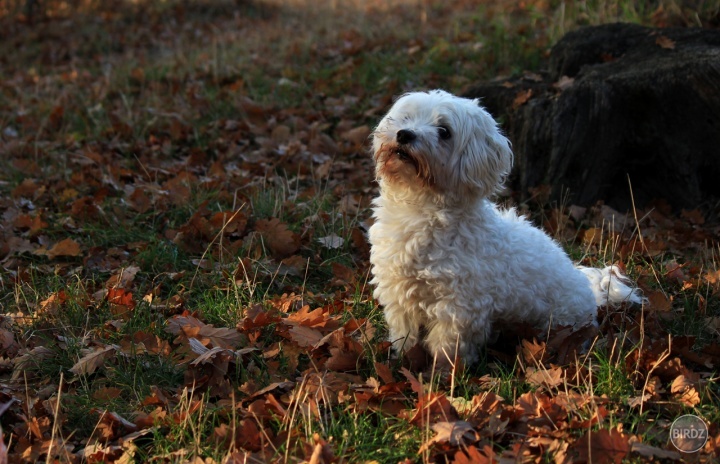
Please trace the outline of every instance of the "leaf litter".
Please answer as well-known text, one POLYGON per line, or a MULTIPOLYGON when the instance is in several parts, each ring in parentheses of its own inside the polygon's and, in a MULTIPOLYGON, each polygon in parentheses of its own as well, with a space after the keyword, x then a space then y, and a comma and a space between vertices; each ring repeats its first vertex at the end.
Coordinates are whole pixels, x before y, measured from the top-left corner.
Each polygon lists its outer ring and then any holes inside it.
MULTIPOLYGON (((367 226, 369 199, 375 194, 366 144, 373 124, 398 93, 418 85, 460 87, 467 83, 434 73, 423 82, 404 84, 390 74, 378 88, 364 88, 356 78, 371 59, 364 51, 397 48, 396 39, 368 36, 351 27, 335 40, 318 41, 307 53, 329 70, 324 78, 311 79, 288 66, 278 68, 267 53, 249 55, 255 69, 266 69, 277 101, 251 93, 251 76, 218 67, 221 54, 263 23, 263 44, 286 35, 271 24, 290 13, 262 6, 255 17, 215 18, 224 28, 210 28, 190 6, 178 4, 163 12, 143 5, 134 11, 133 30, 125 32, 123 7, 98 14, 135 65, 118 85, 97 70, 115 68, 123 56, 82 55, 84 38, 67 29, 80 19, 44 17, 45 30, 23 11, 2 17, 19 41, 37 40, 37 68, 1 63, 5 71, 1 92, 14 109, 1 111, 3 166, 13 177, 1 182, 0 255, 3 314, 0 318, 0 419, 2 427, 0 462, 332 462, 353 462, 363 443, 348 443, 333 425, 349 414, 354 422, 387 420, 405 427, 386 447, 413 436, 405 462, 564 462, 679 461, 683 458, 668 441, 671 420, 689 410, 709 423, 710 439, 696 459, 711 463, 720 449, 716 374, 720 359, 718 332, 720 282, 717 216, 699 209, 674 214, 661 200, 629 217, 601 203, 589 208, 540 206, 543 226, 560 240, 583 249, 587 265, 603 259, 607 242, 643 289, 650 303, 642 308, 602 309, 600 329, 559 327, 544 335, 526 327, 509 328, 486 351, 489 362, 450 374, 435 372, 421 347, 412 347, 404 359, 390 357, 381 315, 367 287, 368 263, 367 226), (149 64, 175 33, 165 27, 169 16, 217 54, 200 53, 196 60, 166 72, 149 64), (679 332, 675 325, 698 320, 699 330, 679 332), (219 313, 206 301, 222 297, 219 313), (176 446, 154 447, 164 436, 176 446), (300 104, 285 89, 306 99, 300 104), (626 225, 619 233, 607 224, 626 225)), ((426 37, 406 41, 405 54, 432 61, 438 50, 483 49, 459 33, 450 44, 436 44, 426 37)), ((365 12, 375 21, 415 14, 409 9, 371 4, 365 12)), ((435 32, 450 24, 447 14, 433 10, 425 21, 435 32)), ((531 103, 532 94, 518 94, 513 106, 531 103)), ((671 51, 675 44, 659 35, 657 45, 671 51)), ((459 2, 455 11, 474 10, 471 2, 459 2)), ((521 6, 510 12, 521 17, 531 7, 521 6)), ((572 79, 561 78, 557 89, 572 85, 572 79)), ((533 37, 540 49, 548 38, 533 37)))

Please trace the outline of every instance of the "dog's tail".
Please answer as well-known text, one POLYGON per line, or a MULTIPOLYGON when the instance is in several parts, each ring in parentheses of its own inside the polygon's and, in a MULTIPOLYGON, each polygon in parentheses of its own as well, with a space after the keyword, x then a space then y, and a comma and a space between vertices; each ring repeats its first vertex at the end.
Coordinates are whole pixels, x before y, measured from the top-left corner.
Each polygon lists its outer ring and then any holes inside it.
POLYGON ((626 302, 641 304, 646 301, 646 299, 639 288, 635 287, 628 277, 624 275, 618 267, 614 265, 601 269, 578 266, 578 269, 588 278, 598 306, 615 306, 621 303, 626 302))

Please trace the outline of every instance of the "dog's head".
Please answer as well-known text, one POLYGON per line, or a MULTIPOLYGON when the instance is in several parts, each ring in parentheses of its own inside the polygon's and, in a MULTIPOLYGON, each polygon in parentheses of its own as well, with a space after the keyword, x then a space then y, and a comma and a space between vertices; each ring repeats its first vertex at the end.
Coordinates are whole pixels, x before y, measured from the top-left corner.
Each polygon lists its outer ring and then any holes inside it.
POLYGON ((406 94, 399 98, 373 132, 373 147, 377 178, 382 182, 383 188, 411 191, 429 189, 440 194, 457 198, 484 197, 493 194, 500 188, 512 165, 512 154, 509 142, 500 132, 492 116, 479 105, 478 101, 457 97, 441 90, 434 90, 429 92, 415 92, 406 94))

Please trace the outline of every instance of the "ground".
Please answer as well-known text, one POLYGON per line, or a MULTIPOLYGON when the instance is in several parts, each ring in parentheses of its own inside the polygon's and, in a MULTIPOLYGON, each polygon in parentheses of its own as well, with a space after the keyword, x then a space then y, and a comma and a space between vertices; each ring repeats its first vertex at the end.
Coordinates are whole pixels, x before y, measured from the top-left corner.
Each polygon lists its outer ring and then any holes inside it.
POLYGON ((368 287, 368 204, 376 192, 367 137, 394 97, 405 91, 439 87, 458 93, 479 80, 539 71, 550 47, 565 32, 583 25, 622 20, 658 26, 716 26, 719 6, 710 2, 528 2, 330 1, 43 1, 11 0, 0 5, 0 418, 4 443, 0 462, 311 462, 587 462, 714 461, 720 452, 720 390, 716 383, 720 354, 720 283, 717 208, 672 211, 663 200, 621 213, 599 202, 591 208, 547 202, 544 188, 519 205, 516 192, 506 192, 498 201, 513 204, 560 241, 575 259, 591 266, 617 262, 643 289, 650 302, 642 307, 602 308, 600 330, 559 328, 547 335, 525 327, 507 328, 476 365, 459 367, 449 375, 437 373, 419 349, 400 361, 389 356, 383 317, 368 287), (669 440, 672 421, 684 414, 698 415, 709 427, 709 440, 697 454, 681 454, 669 440))

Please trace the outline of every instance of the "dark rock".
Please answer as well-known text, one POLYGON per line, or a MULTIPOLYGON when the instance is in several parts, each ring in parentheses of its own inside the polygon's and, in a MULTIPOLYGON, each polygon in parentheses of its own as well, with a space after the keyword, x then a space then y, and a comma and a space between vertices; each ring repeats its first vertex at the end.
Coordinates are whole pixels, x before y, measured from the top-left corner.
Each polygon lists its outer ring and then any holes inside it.
POLYGON ((653 199, 665 199, 676 208, 697 206, 709 197, 720 197, 720 31, 704 29, 655 29, 629 24, 611 24, 581 29, 569 33, 552 48, 548 72, 482 84, 472 88, 465 96, 481 98, 483 104, 499 120, 513 144, 516 159, 510 186, 525 196, 531 187, 551 185, 553 198, 558 200, 567 192, 571 203, 589 205, 600 199, 619 208, 630 208, 629 175, 636 204, 640 206, 653 199))

